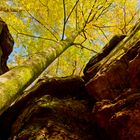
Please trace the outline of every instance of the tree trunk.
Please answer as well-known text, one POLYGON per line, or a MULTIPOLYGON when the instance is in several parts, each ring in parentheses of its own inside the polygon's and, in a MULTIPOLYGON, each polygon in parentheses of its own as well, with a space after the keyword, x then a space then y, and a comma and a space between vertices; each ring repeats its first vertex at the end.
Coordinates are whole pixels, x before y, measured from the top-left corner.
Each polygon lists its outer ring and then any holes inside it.
POLYGON ((24 63, 24 65, 16 67, 12 69, 8 72, 0 76, 0 97, 1 95, 0 102, 0 114, 7 109, 12 102, 21 94, 23 90, 41 74, 54 60, 65 51, 68 47, 72 46, 73 43, 76 37, 79 35, 80 31, 77 31, 72 33, 71 37, 66 39, 62 41, 59 41, 56 45, 49 48, 44 51, 34 55, 24 63))

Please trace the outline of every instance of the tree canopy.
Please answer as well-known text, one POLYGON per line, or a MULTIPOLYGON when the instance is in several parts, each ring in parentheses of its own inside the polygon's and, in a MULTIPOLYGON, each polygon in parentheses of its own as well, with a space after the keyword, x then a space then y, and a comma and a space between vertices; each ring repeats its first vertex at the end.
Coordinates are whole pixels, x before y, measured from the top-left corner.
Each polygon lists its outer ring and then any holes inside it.
POLYGON ((5 22, 7 23, 11 33, 15 41, 14 50, 12 54, 9 59, 8 63, 11 68, 17 65, 22 65, 26 59, 31 58, 33 54, 37 54, 41 52, 45 49, 50 47, 56 44, 60 41, 70 37, 72 32, 76 31, 81 30, 81 31, 72 44, 72 47, 68 48, 62 55, 57 58, 54 62, 46 71, 47 74, 60 76, 71 75, 81 75, 85 64, 92 55, 99 53, 102 48, 110 39, 114 34, 126 34, 131 28, 139 19, 139 13, 138 0, 86 0, 88 1, 82 0, 31 0, 1 0, 0 5, 0 15, 5 22))

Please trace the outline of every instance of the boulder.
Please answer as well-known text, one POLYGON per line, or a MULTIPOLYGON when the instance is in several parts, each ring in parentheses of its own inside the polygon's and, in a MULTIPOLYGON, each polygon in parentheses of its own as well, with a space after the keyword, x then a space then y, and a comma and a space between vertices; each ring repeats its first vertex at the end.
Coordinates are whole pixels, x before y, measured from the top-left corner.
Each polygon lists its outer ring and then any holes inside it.
POLYGON ((102 100, 101 102, 97 102, 93 110, 94 117, 99 126, 109 135, 111 140, 139 140, 140 138, 140 97, 140 92, 135 93, 132 91, 128 91, 123 98, 121 98, 112 103, 109 101, 102 100))

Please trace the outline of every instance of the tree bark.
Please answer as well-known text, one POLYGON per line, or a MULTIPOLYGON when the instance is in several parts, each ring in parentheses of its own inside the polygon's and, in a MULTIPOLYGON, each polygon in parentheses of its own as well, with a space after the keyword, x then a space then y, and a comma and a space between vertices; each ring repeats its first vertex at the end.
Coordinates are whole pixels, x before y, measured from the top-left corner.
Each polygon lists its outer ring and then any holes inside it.
POLYGON ((12 69, 8 72, 1 76, 0 77, 0 97, 1 95, 0 102, 0 114, 2 114, 9 106, 22 92, 30 83, 34 81, 34 79, 38 77, 52 62, 68 48, 72 45, 76 37, 79 35, 80 31, 74 31, 70 37, 71 38, 64 39, 66 40, 59 41, 56 45, 49 48, 44 51, 34 55, 25 62, 24 65, 16 67, 12 69))

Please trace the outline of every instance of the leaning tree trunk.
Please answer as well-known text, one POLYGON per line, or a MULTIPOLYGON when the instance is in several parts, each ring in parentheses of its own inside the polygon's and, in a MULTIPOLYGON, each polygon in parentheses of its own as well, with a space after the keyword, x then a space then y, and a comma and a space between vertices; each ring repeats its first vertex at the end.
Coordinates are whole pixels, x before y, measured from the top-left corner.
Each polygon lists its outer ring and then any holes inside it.
POLYGON ((76 37, 79 35, 80 31, 76 31, 71 34, 70 38, 64 39, 66 40, 59 41, 56 45, 49 48, 42 52, 38 53, 34 55, 24 63, 24 65, 19 66, 12 69, 8 72, 0 77, 0 97, 1 95, 0 102, 0 114, 8 108, 8 107, 20 94, 30 83, 34 81, 34 79, 38 77, 50 64, 69 47, 72 46, 73 43, 76 37))

